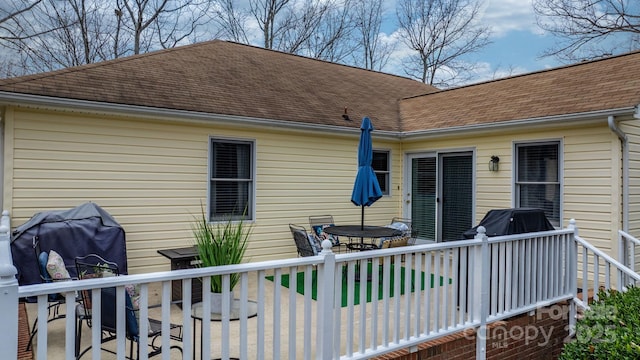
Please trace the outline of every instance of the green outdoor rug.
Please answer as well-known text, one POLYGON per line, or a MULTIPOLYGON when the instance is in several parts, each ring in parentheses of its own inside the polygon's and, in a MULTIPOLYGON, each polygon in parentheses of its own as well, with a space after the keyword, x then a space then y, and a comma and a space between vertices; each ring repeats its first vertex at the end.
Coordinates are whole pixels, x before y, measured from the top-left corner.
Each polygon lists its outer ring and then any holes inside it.
MULTIPOLYGON (((304 295, 304 272, 298 272, 296 281, 297 293, 304 295)), ((347 306, 347 279, 345 275, 342 278, 342 292, 341 307, 347 306)), ((354 305, 360 304, 360 289, 361 283, 356 281, 353 288, 354 294, 354 305)), ((316 270, 312 271, 312 299, 317 300, 317 283, 316 270)), ((366 294, 366 302, 371 302, 372 292, 372 284, 370 280, 365 283, 367 287, 366 294)), ((401 267, 401 280, 400 287, 401 295, 404 294, 405 282, 404 276, 405 272, 405 268, 401 267)), ((289 288, 289 274, 283 274, 281 281, 282 286, 289 288)), ((389 289, 390 297, 394 296, 394 279, 392 276, 389 282, 389 289)), ((420 280, 420 290, 425 290, 425 273, 421 271, 420 280)), ((382 278, 379 280, 378 299, 382 299, 383 293, 383 285, 382 278)), ((412 270, 411 278, 412 280, 411 289, 412 293, 416 287, 412 279, 416 279, 415 270, 412 270)), ((434 275, 430 273, 430 287, 434 288, 434 275)), ((443 276, 439 277, 439 286, 443 286, 443 276)), ((267 276, 266 279, 273 281, 273 276, 267 276)), ((371 271, 371 264, 369 264, 369 271, 371 271)), ((393 274, 393 265, 390 273, 393 274)), ((452 283, 451 279, 448 280, 449 284, 452 283)))

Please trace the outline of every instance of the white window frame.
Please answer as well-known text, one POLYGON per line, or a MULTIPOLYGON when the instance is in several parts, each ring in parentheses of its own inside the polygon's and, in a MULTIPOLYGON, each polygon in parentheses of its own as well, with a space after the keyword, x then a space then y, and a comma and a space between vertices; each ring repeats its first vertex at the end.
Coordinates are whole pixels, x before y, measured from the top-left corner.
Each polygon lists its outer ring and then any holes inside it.
MULTIPOLYGON (((220 143, 231 143, 246 144, 251 147, 250 154, 250 177, 242 181, 250 182, 247 202, 248 208, 242 219, 245 221, 254 221, 256 216, 256 194, 256 180, 255 176, 256 172, 256 142, 252 139, 242 139, 211 136, 210 135, 208 145, 209 149, 207 158, 208 162, 207 201, 207 219, 212 222, 226 221, 229 218, 221 219, 215 219, 211 217, 214 197, 212 184, 215 180, 213 177, 213 144, 217 142, 220 143)), ((240 220, 240 216, 234 215, 231 220, 240 220)))
MULTIPOLYGON (((550 139, 548 140, 538 140, 514 142, 513 151, 513 170, 512 174, 513 186, 513 207, 520 207, 520 186, 522 183, 518 181, 519 176, 518 171, 518 149, 524 147, 531 147, 549 145, 556 145, 558 153, 557 166, 558 177, 557 181, 558 191, 558 219, 549 218, 549 221, 557 228, 562 227, 563 215, 563 143, 561 139, 550 139)), ((530 183, 548 184, 557 182, 530 182, 530 183)))

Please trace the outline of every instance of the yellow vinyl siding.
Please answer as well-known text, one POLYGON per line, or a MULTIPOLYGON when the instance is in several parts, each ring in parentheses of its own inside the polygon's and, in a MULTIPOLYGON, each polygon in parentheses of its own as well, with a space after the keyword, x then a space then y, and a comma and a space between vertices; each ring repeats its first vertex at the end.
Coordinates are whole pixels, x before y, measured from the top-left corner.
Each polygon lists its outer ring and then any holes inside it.
POLYGON ((619 123, 621 129, 627 136, 628 145, 629 163, 629 220, 628 229, 630 234, 636 238, 640 238, 640 120, 636 119, 628 121, 623 121, 619 123))
POLYGON ((414 153, 439 151, 444 152, 460 149, 474 149, 476 158, 475 189, 476 204, 475 213, 476 225, 490 209, 501 208, 513 207, 513 148, 515 143, 542 141, 560 141, 563 161, 562 168, 562 226, 567 227, 569 219, 575 218, 579 227, 580 234, 603 250, 612 253, 617 247, 613 244, 614 234, 619 227, 620 216, 618 200, 620 185, 619 160, 616 160, 615 138, 604 121, 598 125, 584 125, 550 129, 524 129, 520 131, 500 132, 500 135, 458 136, 407 142, 403 144, 403 151, 414 153), (500 157, 500 170, 496 172, 489 172, 488 161, 493 154, 500 157))
MULTIPOLYGON (((125 229, 129 267, 132 273, 168 269, 169 261, 156 253, 158 249, 191 245, 190 223, 207 199, 208 141, 210 136, 256 141, 257 155, 255 227, 246 258, 252 261, 278 259, 295 256, 295 247, 287 223, 295 222, 308 227, 308 215, 332 214, 339 223, 359 223, 360 209, 350 202, 351 190, 357 168, 356 156, 359 133, 337 136, 328 133, 272 131, 261 129, 234 130, 202 124, 171 123, 123 118, 17 109, 7 129, 15 125, 8 138, 14 138, 13 174, 14 184, 10 199, 4 204, 11 204, 12 226, 17 226, 39 211, 70 208, 87 201, 93 201, 112 214, 125 229)), ((392 196, 385 196, 365 211, 367 223, 387 224, 393 216, 399 216, 399 202, 392 196)), ((399 162, 400 144, 374 139, 373 146, 389 149, 399 162)), ((391 186, 400 186, 399 166, 394 164, 391 186)))
MULTIPOLYGON (((190 223, 207 199, 208 141, 210 136, 256 141, 256 211, 255 226, 246 258, 251 261, 270 260, 297 256, 287 224, 297 223, 308 228, 308 216, 331 214, 339 224, 360 223, 360 209, 349 202, 357 165, 356 155, 359 133, 288 130, 284 128, 231 127, 196 123, 157 121, 81 113, 8 108, 5 112, 5 208, 11 211, 13 227, 21 224, 38 211, 70 208, 87 201, 94 201, 113 215, 123 226, 127 235, 127 248, 131 273, 169 269, 169 261, 156 253, 158 249, 191 245, 190 223)), ((612 252, 615 231, 620 227, 620 143, 603 121, 598 125, 585 125, 548 129, 529 129, 488 134, 405 140, 373 138, 373 148, 391 151, 391 192, 365 210, 366 223, 384 226, 394 216, 401 216, 403 205, 403 162, 406 154, 424 152, 475 151, 475 224, 491 209, 513 207, 513 146, 518 142, 560 140, 562 144, 563 227, 572 217, 577 220, 581 235, 602 249, 612 252), (500 172, 488 172, 488 161, 492 155, 500 156, 500 172)), ((631 185, 640 183, 640 159, 638 141, 633 141, 631 185)), ((632 189, 632 224, 639 228, 639 192, 632 189)))

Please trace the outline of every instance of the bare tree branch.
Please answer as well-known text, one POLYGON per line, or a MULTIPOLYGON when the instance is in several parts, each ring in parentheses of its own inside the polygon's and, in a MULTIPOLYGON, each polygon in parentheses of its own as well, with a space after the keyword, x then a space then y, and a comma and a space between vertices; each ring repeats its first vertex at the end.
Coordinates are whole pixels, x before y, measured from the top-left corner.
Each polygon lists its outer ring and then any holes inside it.
POLYGON ((219 37, 241 43, 249 44, 249 39, 247 33, 247 23, 249 16, 248 12, 237 8, 234 0, 213 0, 213 6, 214 22, 220 27, 219 37))
POLYGON ((353 9, 355 18, 355 23, 359 53, 362 56, 358 56, 354 59, 356 64, 364 68, 378 71, 382 70, 387 63, 395 47, 394 44, 387 44, 382 42, 380 38, 383 16, 383 0, 356 0, 353 5, 353 9))
POLYGON ((472 0, 399 0, 397 11, 399 27, 403 34, 403 40, 415 53, 404 61, 405 73, 409 76, 431 85, 444 86, 450 86, 469 77, 473 66, 461 60, 462 56, 479 50, 488 44, 489 29, 476 24, 479 15, 480 3, 472 0))
POLYGON ((633 50, 640 48, 638 41, 640 37, 640 2, 636 0, 534 0, 533 4, 539 26, 543 29, 559 37, 562 41, 556 46, 544 52, 546 56, 554 56, 562 60, 572 62, 606 56, 616 52, 633 50), (624 34, 628 35, 620 38, 624 34))

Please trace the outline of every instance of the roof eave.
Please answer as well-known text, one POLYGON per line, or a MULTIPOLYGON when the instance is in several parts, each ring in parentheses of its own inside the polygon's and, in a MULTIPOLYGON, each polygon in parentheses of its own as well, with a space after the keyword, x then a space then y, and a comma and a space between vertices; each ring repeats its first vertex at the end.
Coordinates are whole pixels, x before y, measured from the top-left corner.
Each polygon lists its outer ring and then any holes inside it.
MULTIPOLYGON (((68 109, 119 116, 131 116, 148 119, 161 120, 179 121, 212 125, 231 125, 245 127, 262 127, 271 128, 276 127, 286 129, 290 131, 300 131, 304 132, 313 131, 327 132, 333 135, 360 136, 360 129, 356 128, 331 125, 311 124, 293 121, 268 119, 224 114, 207 113, 194 111, 110 103, 64 98, 0 91, 0 105, 16 105, 51 108, 63 110, 68 109)), ((399 132, 376 130, 371 135, 376 138, 387 139, 398 139, 399 132)))
MULTIPOLYGON (((0 105, 16 105, 65 109, 69 109, 120 116, 132 116, 150 119, 161 120, 182 121, 186 122, 250 127, 282 128, 291 131, 317 131, 330 133, 334 135, 351 136, 360 134, 360 128, 345 127, 332 125, 313 124, 291 121, 199 112, 193 111, 110 103, 10 92, 0 91, 0 105)), ((431 129, 402 132, 376 130, 371 134, 376 138, 410 140, 429 139, 453 135, 478 134, 524 126, 536 126, 565 125, 572 122, 578 122, 607 120, 608 116, 635 115, 640 113, 640 104, 635 106, 578 113, 503 121, 484 124, 467 125, 440 129, 431 129)))
POLYGON ((453 135, 478 134, 488 133, 511 128, 527 126, 528 127, 558 125, 565 125, 575 122, 588 122, 607 121, 608 116, 614 116, 631 115, 640 112, 640 104, 635 106, 594 111, 568 114, 512 120, 481 124, 468 125, 444 128, 440 129, 429 129, 403 132, 399 137, 404 140, 416 140, 425 138, 429 139, 453 135))

